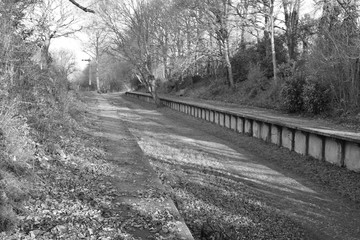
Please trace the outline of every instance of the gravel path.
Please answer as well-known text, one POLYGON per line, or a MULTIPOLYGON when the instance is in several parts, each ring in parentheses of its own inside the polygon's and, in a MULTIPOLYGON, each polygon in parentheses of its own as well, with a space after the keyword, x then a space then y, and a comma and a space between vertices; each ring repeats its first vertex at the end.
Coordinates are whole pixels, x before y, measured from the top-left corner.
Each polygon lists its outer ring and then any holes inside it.
MULTIPOLYGON (((112 104, 120 107, 119 115, 130 131, 136 138, 139 145, 151 161, 154 168, 172 193, 180 212, 197 239, 210 239, 210 233, 214 239, 360 239, 360 205, 347 200, 327 187, 327 183, 321 184, 297 173, 297 166, 292 168, 291 163, 307 162, 305 158, 255 139, 240 135, 228 130, 165 108, 156 109, 151 105, 113 94, 105 96, 112 104)), ((325 168, 333 167, 321 162, 325 168)))

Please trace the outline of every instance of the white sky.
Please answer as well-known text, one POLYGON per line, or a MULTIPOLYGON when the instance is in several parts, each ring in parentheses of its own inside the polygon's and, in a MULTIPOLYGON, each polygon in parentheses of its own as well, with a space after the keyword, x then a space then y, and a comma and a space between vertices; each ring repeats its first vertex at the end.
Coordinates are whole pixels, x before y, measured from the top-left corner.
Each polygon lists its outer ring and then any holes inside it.
MULTIPOLYGON (((50 52, 60 50, 65 50, 73 53, 74 54, 77 67, 80 70, 84 69, 87 65, 89 63, 81 59, 90 59, 89 55, 84 52, 84 48, 83 43, 87 41, 88 36, 85 31, 75 32, 74 36, 68 37, 63 37, 52 39, 50 46, 50 52)), ((70 4, 70 8, 74 9, 75 13, 77 16, 77 23, 76 23, 78 27, 82 26, 86 26, 89 20, 95 16, 91 13, 86 13, 81 10, 70 4)), ((93 0, 82 0, 77 2, 86 7, 93 8, 92 4, 93 0)))
POLYGON ((82 51, 82 45, 80 41, 72 38, 66 37, 67 38, 63 37, 62 38, 58 38, 54 39, 53 40, 50 46, 50 52, 55 52, 59 50, 65 50, 70 52, 74 54, 78 69, 83 69, 86 65, 87 63, 80 60, 90 58, 83 52, 82 51))
POLYGON ((50 47, 50 52, 54 51, 61 50, 63 49, 73 53, 75 57, 75 60, 77 64, 77 66, 80 70, 85 68, 88 63, 89 62, 82 61, 82 59, 88 59, 90 58, 88 54, 86 54, 83 50, 84 47, 82 41, 76 38, 64 37, 60 37, 62 38, 57 38, 53 39, 51 44, 50 47))

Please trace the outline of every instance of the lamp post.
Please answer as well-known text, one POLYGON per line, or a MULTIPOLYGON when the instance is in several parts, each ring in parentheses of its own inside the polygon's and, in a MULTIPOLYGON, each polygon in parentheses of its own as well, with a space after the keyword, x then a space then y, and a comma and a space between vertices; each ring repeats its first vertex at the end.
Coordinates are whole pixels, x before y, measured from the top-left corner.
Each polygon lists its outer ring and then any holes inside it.
POLYGON ((89 86, 91 86, 91 66, 90 62, 91 64, 91 59, 82 59, 82 61, 87 61, 89 64, 89 86))

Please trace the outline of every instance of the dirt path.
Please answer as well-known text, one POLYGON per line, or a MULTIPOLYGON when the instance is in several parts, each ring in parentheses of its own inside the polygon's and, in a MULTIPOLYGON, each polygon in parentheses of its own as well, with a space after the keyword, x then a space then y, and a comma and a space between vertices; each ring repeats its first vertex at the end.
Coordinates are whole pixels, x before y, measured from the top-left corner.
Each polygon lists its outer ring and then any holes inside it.
POLYGON ((168 188, 180 211, 196 238, 201 239, 257 239, 360 239, 360 209, 358 205, 346 200, 325 187, 297 174, 296 170, 286 164, 304 161, 300 156, 252 138, 245 137, 219 127, 164 108, 156 109, 152 106, 114 94, 105 96, 111 104, 118 107, 118 113, 122 121, 137 141, 168 188))
POLYGON ((109 155, 107 161, 112 164, 112 171, 108 179, 113 189, 113 194, 114 198, 111 205, 113 208, 108 210, 110 214, 122 217, 122 222, 118 231, 123 232, 124 239, 177 239, 192 240, 193 238, 176 208, 172 200, 166 195, 164 187, 155 172, 150 165, 148 160, 144 156, 135 138, 129 131, 128 122, 122 120, 122 116, 130 110, 123 106, 112 106, 100 95, 95 95, 90 98, 96 99, 97 103, 92 109, 92 113, 98 117, 98 125, 101 130, 92 132, 92 134, 103 139, 106 150, 109 155))

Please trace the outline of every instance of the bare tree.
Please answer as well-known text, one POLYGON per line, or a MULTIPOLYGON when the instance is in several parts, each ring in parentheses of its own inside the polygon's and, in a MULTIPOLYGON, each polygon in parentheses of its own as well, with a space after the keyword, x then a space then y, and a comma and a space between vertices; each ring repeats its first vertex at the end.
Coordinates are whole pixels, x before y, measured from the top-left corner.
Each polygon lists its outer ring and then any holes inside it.
POLYGON ((275 0, 262 0, 261 5, 262 3, 262 11, 260 11, 264 16, 264 38, 266 46, 266 52, 267 56, 270 55, 269 52, 271 52, 272 66, 273 64, 273 72, 274 84, 278 84, 277 71, 276 51, 275 46, 275 0), (270 47, 268 47, 269 42, 270 43, 270 47))
POLYGON ((230 59, 230 36, 231 32, 230 21, 230 6, 228 0, 208 0, 207 3, 207 11, 209 19, 212 23, 213 33, 215 37, 218 41, 220 47, 219 49, 226 67, 227 71, 227 79, 230 87, 234 87, 234 80, 232 71, 232 67, 230 59))
POLYGON ((254 21, 251 16, 254 14, 250 14, 251 0, 241 0, 236 2, 229 1, 229 5, 235 10, 235 14, 240 18, 239 24, 240 24, 241 33, 240 38, 240 46, 243 51, 245 48, 245 34, 246 28, 250 26, 250 22, 254 21))
POLYGON ((232 87, 234 86, 234 82, 230 57, 231 53, 230 49, 231 29, 232 29, 231 22, 232 9, 230 3, 232 1, 224 0, 206 0, 202 1, 186 0, 184 1, 180 1, 183 5, 185 10, 190 12, 197 24, 189 29, 189 36, 192 31, 196 33, 195 36, 196 42, 194 51, 189 44, 189 49, 197 54, 195 61, 196 63, 198 59, 202 59, 199 53, 205 54, 205 52, 212 53, 212 57, 221 56, 221 60, 225 65, 227 72, 227 82, 232 87), (213 39, 217 40, 218 52, 214 54, 213 50, 215 46, 212 41, 213 39), (209 45, 207 46, 211 49, 198 48, 202 45, 205 46, 204 42, 207 38, 209 45), (208 34, 208 36, 204 36, 205 30, 208 34))
POLYGON ((84 43, 85 47, 84 51, 93 58, 95 59, 96 69, 95 73, 96 77, 96 81, 97 91, 100 92, 101 90, 100 76, 99 72, 100 60, 103 54, 107 51, 109 44, 107 40, 108 34, 107 29, 101 24, 100 20, 96 20, 91 21, 89 25, 89 27, 87 27, 87 33, 89 37, 86 43, 84 43))
POLYGON ((69 0, 71 3, 77 7, 85 12, 94 13, 95 13, 95 11, 89 8, 83 6, 78 3, 74 0, 69 0))
POLYGON ((154 22, 151 14, 149 2, 142 0, 130 0, 126 2, 120 2, 113 0, 108 0, 105 4, 101 5, 101 15, 104 22, 111 32, 112 33, 108 36, 112 38, 114 44, 112 48, 112 51, 117 53, 118 57, 127 59, 133 65, 136 70, 137 75, 139 79, 148 89, 152 95, 154 100, 157 105, 160 105, 160 101, 157 93, 157 87, 154 75, 154 54, 155 50, 153 34, 155 30, 154 22))
POLYGON ((275 45, 275 33, 274 28, 275 30, 274 10, 274 0, 269 0, 269 11, 271 28, 271 45, 272 57, 274 80, 275 85, 277 85, 278 84, 277 71, 276 52, 275 45))
POLYGON ((284 12, 285 24, 286 28, 285 30, 286 40, 288 51, 288 55, 289 59, 294 60, 296 59, 296 51, 298 38, 299 24, 300 8, 301 0, 282 0, 283 4, 284 12))
POLYGON ((317 1, 322 8, 322 15, 319 21, 318 32, 308 58, 308 68, 312 76, 331 87, 336 102, 345 107, 355 109, 360 106, 360 44, 360 38, 359 23, 360 17, 359 13, 360 5, 357 1, 348 1, 335 0, 331 1, 317 1))
POLYGON ((78 20, 75 13, 74 14, 74 9, 70 7, 70 3, 65 0, 44 0, 39 2, 29 11, 28 16, 26 20, 26 25, 33 34, 32 36, 34 41, 38 42, 40 57, 40 64, 41 68, 46 68, 49 64, 51 60, 49 53, 49 49, 52 39, 70 35, 81 30, 83 28, 78 26, 78 20))
POLYGON ((54 57, 53 58, 54 65, 62 74, 68 78, 69 76, 70 75, 75 72, 75 57, 73 53, 69 51, 64 49, 62 49, 55 51, 53 54, 54 57))

